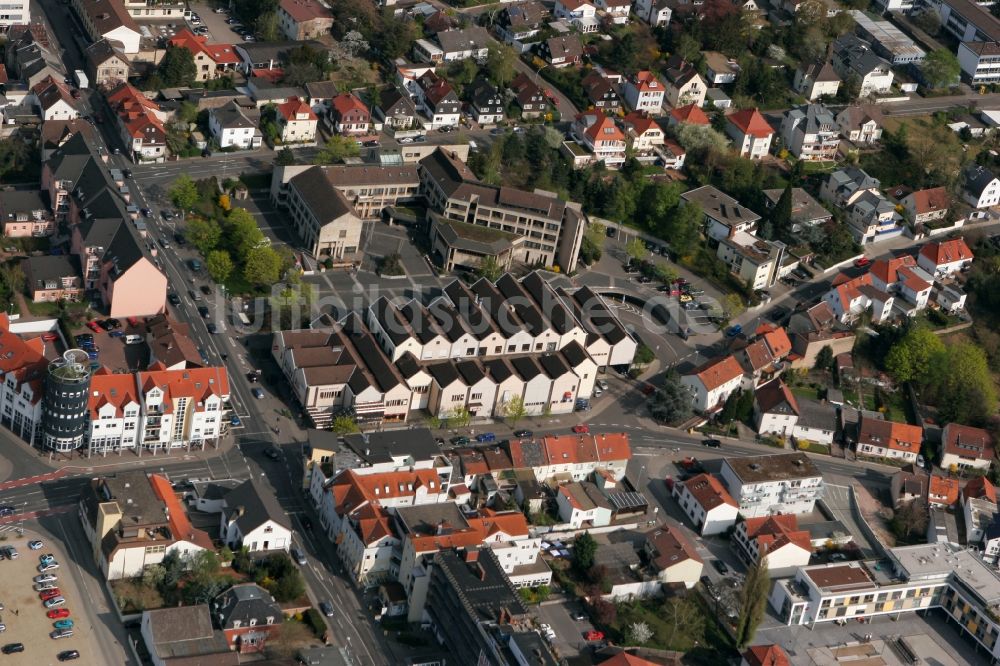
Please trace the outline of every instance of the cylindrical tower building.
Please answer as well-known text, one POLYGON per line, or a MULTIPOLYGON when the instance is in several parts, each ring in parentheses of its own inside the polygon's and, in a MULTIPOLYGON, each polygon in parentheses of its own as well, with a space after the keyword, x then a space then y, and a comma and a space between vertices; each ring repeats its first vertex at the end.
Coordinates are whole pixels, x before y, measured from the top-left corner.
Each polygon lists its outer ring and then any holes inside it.
POLYGON ((90 360, 86 351, 79 349, 70 349, 64 353, 62 358, 54 360, 48 368, 42 414, 42 439, 44 448, 59 452, 67 452, 77 449, 83 444, 86 434, 89 420, 88 405, 91 376, 90 360))

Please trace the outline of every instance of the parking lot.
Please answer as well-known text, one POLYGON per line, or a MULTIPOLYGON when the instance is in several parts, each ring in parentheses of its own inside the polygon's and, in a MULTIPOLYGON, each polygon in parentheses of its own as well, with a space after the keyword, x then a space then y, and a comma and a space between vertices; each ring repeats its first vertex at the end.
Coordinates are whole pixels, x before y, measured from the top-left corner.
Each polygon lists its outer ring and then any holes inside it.
POLYGON ((131 320, 123 319, 114 320, 102 319, 93 320, 94 325, 72 331, 76 339, 67 342, 73 346, 88 351, 93 364, 98 363, 112 371, 121 370, 136 370, 145 368, 148 352, 145 340, 145 328, 143 320, 135 318, 131 320), (130 336, 140 336, 143 340, 137 343, 130 336), (98 324, 102 322, 109 322, 109 328, 104 328, 98 324), (112 323, 118 323, 118 328, 112 327, 112 323), (127 340, 131 340, 134 344, 127 344, 127 340))
POLYGON ((0 655, 3 664, 36 666, 57 663, 57 653, 75 649, 81 653, 81 660, 70 663, 94 664, 93 655, 101 654, 88 629, 89 620, 77 615, 77 610, 82 610, 82 601, 77 582, 72 575, 68 559, 60 547, 50 540, 45 540, 42 549, 33 551, 28 548, 28 542, 39 537, 27 530, 23 536, 17 536, 16 530, 10 529, 0 534, 0 538, 7 537, 0 546, 15 546, 19 556, 13 560, 5 558, 0 563, 4 584, 2 588, 4 610, 0 614, 7 630, 0 635, 0 645, 23 643, 25 650, 21 653, 0 655), (55 620, 46 617, 46 610, 33 587, 33 577, 38 575, 39 554, 52 554, 60 568, 51 572, 59 578, 55 583, 67 603, 61 607, 70 611, 69 619, 74 619, 81 624, 76 626, 72 637, 55 640, 49 637, 55 620))
POLYGON ((544 604, 538 607, 538 614, 539 622, 550 626, 556 635, 553 645, 561 657, 568 659, 578 655, 585 650, 588 644, 584 637, 585 633, 593 629, 593 625, 588 620, 574 620, 572 616, 582 612, 583 608, 578 602, 566 601, 544 604))

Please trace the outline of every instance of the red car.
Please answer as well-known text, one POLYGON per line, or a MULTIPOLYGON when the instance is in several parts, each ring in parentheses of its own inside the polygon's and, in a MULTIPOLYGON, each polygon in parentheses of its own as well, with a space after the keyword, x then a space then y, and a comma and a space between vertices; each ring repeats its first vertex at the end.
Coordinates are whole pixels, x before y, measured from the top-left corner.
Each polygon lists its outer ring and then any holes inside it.
POLYGON ((57 333, 49 332, 41 334, 41 338, 46 341, 54 341, 58 339, 57 333))
POLYGON ((42 591, 44 592, 39 593, 39 598, 43 601, 62 595, 60 591, 57 587, 57 589, 42 591))
POLYGON ((88 328, 95 332, 102 332, 103 329, 99 326, 96 320, 95 321, 91 321, 86 324, 88 328))
POLYGON ((49 619, 57 619, 66 618, 70 616, 70 611, 65 608, 58 608, 56 609, 49 610, 46 614, 49 619))
POLYGON ((591 630, 584 633, 584 636, 587 641, 599 641, 604 639, 605 635, 601 631, 595 630, 591 630))
POLYGON ((140 322, 139 319, 133 316, 128 316, 127 320, 130 326, 134 328, 139 326, 140 322))
POLYGON ((870 264, 870 260, 866 257, 862 257, 854 261, 854 266, 859 268, 864 267, 870 264))
POLYGON ((588 424, 579 424, 572 427, 572 432, 579 434, 586 434, 590 433, 588 424))

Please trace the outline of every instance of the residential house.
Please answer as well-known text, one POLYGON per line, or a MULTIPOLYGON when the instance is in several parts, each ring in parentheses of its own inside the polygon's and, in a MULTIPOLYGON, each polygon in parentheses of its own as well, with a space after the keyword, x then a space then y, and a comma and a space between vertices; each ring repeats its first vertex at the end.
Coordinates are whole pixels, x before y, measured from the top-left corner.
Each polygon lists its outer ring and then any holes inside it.
POLYGON ((724 458, 720 475, 743 517, 750 518, 779 514, 806 514, 812 512, 816 502, 824 493, 823 478, 817 467, 805 453, 797 452, 737 458, 724 458))
POLYGON ((73 0, 79 18, 89 35, 92 42, 96 42, 102 39, 120 43, 124 54, 131 55, 140 53, 140 44, 142 36, 141 28, 127 10, 124 3, 109 3, 102 0, 73 0))
POLYGON ((796 70, 793 81, 793 89, 811 102, 816 101, 823 97, 833 97, 837 95, 842 81, 829 61, 825 60, 802 65, 796 70))
POLYGON ((329 113, 331 100, 339 94, 340 92, 335 81, 326 80, 320 81, 307 82, 304 87, 306 91, 306 95, 313 111, 319 116, 323 116, 329 113))
POLYGON ((539 54, 549 65, 558 68, 578 65, 582 62, 583 48, 582 42, 576 34, 550 37, 540 44, 538 48, 539 54))
POLYGON ((606 23, 614 25, 624 25, 628 23, 632 7, 631 0, 594 0, 599 13, 606 23))
POLYGON ((879 180, 869 175, 860 168, 849 166, 834 170, 822 181, 819 194, 822 201, 839 208, 846 209, 853 205, 863 194, 868 193, 880 195, 881 184, 879 180))
POLYGON ((837 321, 846 324, 851 323, 871 308, 872 323, 881 323, 888 319, 891 313, 893 302, 893 295, 879 289, 873 284, 873 277, 870 272, 848 279, 842 274, 835 278, 830 289, 821 299, 828 304, 837 321))
POLYGON ((808 565, 812 554, 811 540, 809 531, 799 529, 797 518, 794 514, 778 514, 767 516, 749 518, 736 524, 732 539, 736 551, 747 565, 753 565, 765 556, 767 569, 771 577, 783 577, 793 575, 799 567, 808 565))
POLYGON ((974 254, 962 237, 943 241, 933 241, 924 245, 917 256, 917 264, 936 279, 949 277, 968 269, 974 259, 974 254))
POLYGON ((79 111, 67 85, 53 77, 47 77, 33 86, 31 90, 30 100, 32 105, 38 109, 43 121, 73 119, 81 117, 79 111))
POLYGON ((614 113, 618 111, 621 105, 621 101, 615 86, 610 80, 597 70, 593 70, 581 80, 581 85, 591 104, 595 109, 609 113, 614 113))
POLYGON ((740 666, 791 666, 791 661, 781 646, 774 644, 763 644, 749 647, 742 655, 740 666))
POLYGON ((903 505, 918 500, 926 504, 929 484, 929 475, 923 470, 912 464, 903 465, 901 470, 892 475, 890 482, 890 495, 892 499, 892 508, 897 509, 903 505))
POLYGON ((837 114, 836 119, 842 137, 856 145, 870 145, 878 142, 882 135, 884 118, 881 111, 877 105, 856 105, 846 107, 837 114))
POLYGON ((235 71, 240 59, 232 44, 214 43, 209 43, 206 36, 196 35, 187 28, 182 28, 169 38, 168 43, 169 47, 184 48, 191 52, 196 70, 195 81, 207 81, 222 76, 227 72, 235 71))
POLYGON ((577 141, 592 153, 594 161, 604 162, 605 166, 612 168, 616 168, 622 165, 625 160, 626 141, 625 136, 617 126, 613 119, 601 113, 587 112, 578 115, 573 125, 572 132, 577 141))
POLYGON ((160 563, 168 553, 183 556, 214 550, 211 538, 202 530, 192 526, 183 505, 166 477, 135 470, 92 480, 82 489, 78 515, 91 548, 91 554, 106 580, 139 577, 146 567, 160 563))
POLYGON ((130 148, 132 157, 135 161, 162 162, 167 157, 166 129, 163 123, 166 115, 158 105, 128 83, 122 83, 119 87, 109 93, 107 97, 108 106, 115 112, 119 131, 124 144, 130 148))
POLYGON ((86 71, 90 84, 95 87, 112 88, 128 80, 131 70, 131 62, 116 43, 103 39, 90 44, 84 51, 84 55, 86 62, 86 71))
POLYGON ((331 8, 324 2, 320 0, 281 0, 278 5, 277 12, 278 29, 284 39, 291 41, 301 41, 322 37, 330 34, 334 22, 334 18, 331 8))
POLYGON ((286 144, 311 144, 315 142, 318 122, 318 118, 306 101, 293 97, 287 102, 278 106, 276 117, 282 143, 286 144))
POLYGON ((622 96, 630 108, 635 111, 646 111, 650 113, 660 114, 666 92, 663 84, 652 71, 644 70, 626 78, 622 87, 622 96))
POLYGON ((810 104, 805 106, 791 109, 784 114, 781 126, 781 137, 785 148, 798 159, 808 161, 835 161, 839 146, 838 128, 833 113, 821 104, 810 104))
POLYGON ((720 241, 715 255, 729 267, 731 273, 737 277, 742 283, 747 284, 754 290, 766 289, 772 286, 778 278, 779 271, 785 252, 785 243, 778 241, 770 241, 742 231, 737 231, 720 241))
POLYGON ((691 520, 699 534, 706 536, 724 533, 736 523, 739 513, 738 505, 726 490, 720 481, 710 474, 703 473, 675 484, 673 493, 685 515, 691 520))
POLYGON ((790 436, 797 421, 800 411, 797 398, 780 378, 773 380, 758 387, 755 392, 754 403, 754 423, 759 434, 776 434, 784 436, 790 436))
POLYGON ((709 84, 716 86, 730 84, 734 83, 737 75, 740 69, 738 64, 733 60, 721 53, 716 51, 706 51, 701 54, 705 60, 706 70, 706 79, 709 84))
POLYGON ((712 122, 699 105, 693 103, 684 106, 673 108, 668 117, 668 122, 672 127, 684 123, 709 127, 712 122))
POLYGON ((39 140, 42 164, 47 162, 58 148, 62 146, 71 138, 79 133, 92 142, 95 138, 96 127, 82 118, 58 121, 54 120, 43 123, 41 127, 39 140))
POLYGON ((871 264, 869 271, 873 279, 873 284, 877 289, 893 294, 897 294, 913 305, 915 310, 922 310, 927 306, 932 287, 932 277, 917 266, 917 262, 912 255, 905 255, 890 259, 879 259, 871 264))
POLYGON ((385 126, 397 130, 407 130, 412 129, 418 124, 416 108, 410 96, 395 86, 390 86, 379 92, 379 100, 375 110, 377 116, 385 126))
POLYGON ((862 413, 858 428, 858 438, 856 442, 856 450, 859 455, 897 459, 906 462, 915 462, 920 452, 923 439, 923 433, 920 427, 881 419, 877 419, 862 413))
POLYGON ((950 209, 951 197, 945 187, 939 187, 919 190, 907 194, 900 202, 904 207, 908 218, 918 225, 944 218, 950 209))
POLYGON ((567 524, 573 529, 583 529, 591 527, 602 527, 610 524, 612 517, 612 507, 601 491, 592 483, 588 481, 563 484, 559 486, 556 495, 556 502, 560 519, 563 523, 567 524))
POLYGON ((699 107, 703 106, 708 87, 706 83, 698 73, 694 66, 678 56, 672 56, 667 62, 666 76, 667 78, 665 96, 666 100, 672 108, 693 104, 699 107))
POLYGON ((631 112, 622 119, 622 123, 625 130, 629 148, 639 154, 652 153, 658 147, 663 145, 665 138, 663 130, 653 117, 645 112, 631 112))
POLYGON ((853 76, 857 78, 860 84, 859 97, 863 98, 889 92, 893 81, 893 74, 890 63, 876 54, 870 44, 850 32, 834 41, 832 52, 832 64, 837 73, 845 80, 853 76))
POLYGON ((341 190, 331 185, 331 177, 337 173, 336 167, 316 167, 307 169, 289 181, 287 202, 295 228, 305 247, 315 258, 328 258, 339 261, 351 260, 359 250, 363 224, 354 207, 341 190))
POLYGON ((950 422, 942 431, 941 436, 942 445, 940 466, 944 470, 958 469, 963 470, 989 470, 995 456, 992 437, 987 430, 950 422))
POLYGON ((633 10, 638 17, 653 28, 666 25, 670 22, 672 14, 672 0, 637 0, 633 10))
POLYGON ((343 135, 364 135, 368 133, 371 121, 371 117, 367 105, 351 92, 344 92, 331 99, 330 106, 330 118, 337 133, 343 135))
POLYGON ((492 125, 504 121, 504 99, 496 87, 486 79, 480 78, 470 84, 466 89, 466 93, 474 120, 481 125, 492 125))
POLYGON ((433 37, 434 41, 427 39, 417 39, 414 45, 414 54, 418 60, 434 63, 473 59, 481 63, 485 62, 488 53, 488 49, 492 39, 484 28, 477 26, 472 26, 467 28, 447 30, 438 33, 433 37))
MULTIPOLYGON (((820 226, 830 222, 833 218, 832 213, 824 207, 804 189, 796 187, 792 189, 792 212, 791 219, 793 232, 798 231, 805 227, 820 226)), ((781 188, 763 190, 767 210, 772 210, 777 204, 785 190, 781 188)))
POLYGON ((665 169, 682 170, 686 156, 686 151, 679 144, 672 140, 668 139, 664 139, 664 145, 661 147, 660 156, 662 164, 665 169))
POLYGON ((756 108, 742 110, 727 116, 726 133, 734 142, 734 146, 740 155, 752 159, 760 159, 767 155, 774 135, 774 131, 758 110, 756 108))
POLYGON ((749 236, 755 233, 760 216, 746 208, 733 198, 710 185, 706 185, 686 192, 681 195, 682 205, 691 204, 698 205, 703 213, 705 224, 705 234, 718 242, 739 232, 746 232, 749 236))
POLYGON ((520 107, 522 119, 530 119, 540 117, 548 113, 548 100, 542 88, 531 79, 528 74, 521 72, 510 82, 510 89, 514 96, 516 103, 520 107))
POLYGON ((497 32, 505 42, 523 49, 531 39, 541 31, 545 19, 549 14, 548 10, 537 0, 531 0, 527 2, 507 5, 501 10, 494 25, 497 32))
POLYGON ((963 197, 966 202, 978 209, 990 208, 1000 204, 1000 180, 985 166, 970 164, 964 171, 964 180, 963 197))
POLYGON ((597 10, 595 6, 586 0, 556 0, 552 14, 558 19, 562 19, 580 32, 585 34, 597 31, 599 23, 596 17, 597 10))
POLYGON ((681 585, 690 590, 699 580, 702 574, 704 562, 694 545, 680 526, 665 525, 644 534, 643 549, 651 566, 656 572, 659 582, 668 585, 681 585))
POLYGON ((444 126, 458 126, 461 110, 461 103, 454 89, 446 80, 428 72, 418 79, 421 89, 421 95, 418 107, 430 121, 426 126, 432 129, 444 126))
POLYGON ((281 630, 284 617, 281 608, 270 593, 254 583, 239 583, 229 588, 214 599, 212 603, 212 612, 216 619, 217 624, 224 634, 230 650, 240 653, 252 653, 263 652, 266 648, 268 641, 276 637, 281 630))
POLYGON ((29 257, 22 262, 26 291, 34 303, 48 302, 77 301, 83 292, 82 280, 80 276, 79 261, 77 257, 72 255, 46 256, 29 257))
POLYGON ((53 215, 49 208, 49 204, 41 191, 25 190, 2 190, 0 194, 0 235, 7 238, 18 238, 51 236, 55 231, 56 226, 53 215))
POLYGON ((927 492, 927 501, 931 509, 951 509, 956 505, 959 500, 960 494, 960 483, 958 479, 954 478, 941 476, 936 474, 931 474, 928 479, 927 492))
POLYGON ((692 394, 692 404, 695 410, 705 413, 711 412, 721 407, 727 398, 741 386, 744 372, 742 368, 733 355, 727 355, 709 361, 686 374, 681 377, 681 382, 692 394))
POLYGON ((276 551, 288 551, 292 544, 291 522, 288 516, 278 503, 275 495, 251 479, 243 483, 226 493, 223 500, 224 506, 220 516, 220 539, 233 551, 244 549, 251 553, 264 553, 276 551))
POLYGON ((192 606, 182 606, 143 611, 140 623, 140 633, 153 666, 168 666, 182 659, 210 659, 221 666, 239 663, 238 657, 230 652, 225 637, 221 631, 214 629, 208 603, 192 606))
POLYGON ((249 119, 242 108, 235 101, 231 101, 221 107, 210 109, 209 114, 209 130, 220 148, 256 149, 260 147, 263 141, 262 134, 254 122, 249 119))

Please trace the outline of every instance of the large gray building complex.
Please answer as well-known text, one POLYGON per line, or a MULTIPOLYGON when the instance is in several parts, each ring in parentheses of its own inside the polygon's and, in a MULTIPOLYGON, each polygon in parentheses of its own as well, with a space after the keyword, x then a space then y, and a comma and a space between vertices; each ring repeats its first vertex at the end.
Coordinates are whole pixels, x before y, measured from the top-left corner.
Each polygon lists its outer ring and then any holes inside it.
POLYGON ((307 249, 316 256, 338 257, 359 249, 362 219, 377 220, 384 208, 421 200, 443 218, 513 234, 523 240, 514 245, 511 259, 528 265, 559 266, 564 273, 575 270, 587 219, 579 204, 562 200, 554 193, 537 190, 533 192, 481 183, 454 152, 439 148, 414 164, 383 166, 377 165, 297 166, 275 168, 270 196, 276 205, 288 208, 307 249))

